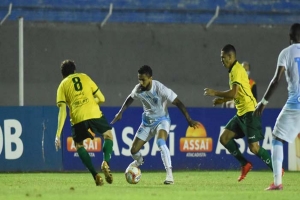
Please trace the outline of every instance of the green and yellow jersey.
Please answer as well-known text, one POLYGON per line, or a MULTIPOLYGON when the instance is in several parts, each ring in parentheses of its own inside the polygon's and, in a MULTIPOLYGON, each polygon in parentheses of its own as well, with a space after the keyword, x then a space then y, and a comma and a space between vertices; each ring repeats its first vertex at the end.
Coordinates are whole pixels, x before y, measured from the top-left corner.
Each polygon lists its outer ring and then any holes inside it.
POLYGON ((76 73, 70 75, 62 80, 57 90, 57 98, 56 100, 57 104, 62 103, 66 103, 69 108, 70 112, 70 116, 72 125, 76 124, 85 120, 102 117, 102 113, 99 107, 94 98, 94 94, 98 91, 103 95, 97 86, 94 82, 88 75, 81 73, 76 73))
POLYGON ((239 85, 239 89, 236 98, 234 98, 235 106, 237 110, 237 115, 240 116, 248 112, 253 111, 254 111, 257 104, 257 103, 252 93, 250 85, 248 76, 245 70, 241 64, 240 64, 237 60, 229 70, 229 85, 231 90, 234 83, 235 84, 239 85))

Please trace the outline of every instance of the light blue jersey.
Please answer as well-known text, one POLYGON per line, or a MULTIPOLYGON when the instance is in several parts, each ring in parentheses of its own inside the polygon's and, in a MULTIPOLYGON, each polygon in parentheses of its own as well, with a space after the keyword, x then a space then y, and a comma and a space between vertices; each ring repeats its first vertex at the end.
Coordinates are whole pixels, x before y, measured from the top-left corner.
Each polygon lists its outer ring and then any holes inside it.
POLYGON ((177 94, 158 81, 154 80, 152 80, 152 86, 150 90, 148 91, 142 91, 140 85, 141 84, 137 84, 133 90, 130 96, 134 99, 138 99, 142 102, 144 111, 142 115, 143 124, 146 126, 154 126, 163 120, 170 120, 168 112, 167 105, 168 102, 172 102, 176 99, 177 95, 177 94))
POLYGON ((300 44, 293 44, 288 47, 282 50, 278 58, 277 67, 281 66, 285 67, 285 74, 286 80, 288 84, 288 98, 285 107, 289 109, 300 109, 300 44))

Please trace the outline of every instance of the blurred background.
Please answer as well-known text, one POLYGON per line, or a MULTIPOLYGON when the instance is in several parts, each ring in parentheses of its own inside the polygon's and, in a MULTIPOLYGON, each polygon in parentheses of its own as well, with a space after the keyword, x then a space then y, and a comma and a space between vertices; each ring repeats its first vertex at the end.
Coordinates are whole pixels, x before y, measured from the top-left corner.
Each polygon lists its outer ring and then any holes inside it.
MULTIPOLYGON (((227 71, 220 62, 220 51, 223 46, 229 43, 235 45, 237 52, 237 57, 240 62, 247 61, 251 64, 251 77, 256 81, 258 93, 258 100, 260 100, 270 81, 275 71, 278 55, 282 49, 289 45, 288 33, 291 24, 300 21, 300 1, 296 0, 110 0, 8 0, 0 0, 0 18, 2 22, 0 28, 0 89, 1 95, 0 106, 19 106, 19 66, 20 59, 19 34, 20 36, 19 20, 21 16, 23 20, 24 102, 25 106, 56 105, 56 90, 61 80, 60 63, 65 59, 73 59, 76 63, 78 72, 86 73, 94 79, 106 97, 106 102, 104 106, 120 106, 137 82, 137 69, 146 64, 152 67, 154 72, 153 77, 174 90, 187 107, 212 107, 211 99, 203 96, 203 88, 208 87, 224 90, 228 88, 228 75, 227 71), (4 20, 7 12, 11 3, 11 14, 4 20)), ((269 108, 280 108, 284 103, 287 96, 285 79, 283 79, 276 93, 270 102, 269 108)))

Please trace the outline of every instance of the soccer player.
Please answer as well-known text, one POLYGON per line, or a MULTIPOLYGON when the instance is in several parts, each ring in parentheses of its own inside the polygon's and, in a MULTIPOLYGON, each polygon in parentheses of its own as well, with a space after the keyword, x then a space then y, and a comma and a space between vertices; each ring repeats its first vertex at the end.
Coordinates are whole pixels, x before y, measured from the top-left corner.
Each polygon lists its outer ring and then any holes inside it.
POLYGON ((168 101, 177 106, 181 111, 185 117, 189 125, 190 126, 196 128, 200 125, 200 123, 191 119, 183 103, 180 101, 175 93, 157 80, 152 80, 152 70, 149 66, 145 65, 138 70, 138 76, 139 84, 136 85, 131 93, 127 98, 111 123, 113 124, 122 118, 122 115, 126 108, 130 106, 135 99, 140 100, 143 105, 142 121, 135 135, 131 150, 132 158, 135 160, 127 167, 133 166, 137 167, 143 164, 144 160, 140 151, 144 144, 156 135, 157 135, 157 144, 160 150, 163 163, 167 174, 164 184, 173 184, 174 182, 172 171, 171 157, 166 142, 169 133, 170 125, 170 118, 168 113, 167 104, 168 101))
POLYGON ((103 185, 103 180, 99 174, 96 171, 93 165, 90 157, 83 144, 83 140, 89 138, 94 139, 95 134, 102 136, 104 137, 103 152, 104 160, 102 163, 101 168, 105 176, 106 181, 110 184, 114 181, 111 172, 110 174, 109 162, 111 158, 113 143, 113 138, 110 126, 101 111, 98 104, 105 102, 105 98, 93 80, 87 75, 83 73, 75 73, 76 68, 74 61, 66 60, 61 63, 61 71, 63 78, 57 90, 57 105, 59 108, 57 133, 56 134, 55 142, 56 150, 62 147, 61 146, 60 138, 66 117, 66 106, 69 106, 72 129, 72 136, 79 156, 83 163, 92 175, 97 186, 103 185))
MULTIPOLYGON (((242 61, 242 65, 246 71, 248 75, 250 87, 252 93, 255 99, 257 100, 257 85, 255 81, 250 76, 250 66, 249 62, 244 61, 243 63, 242 61)), ((232 101, 228 101, 225 103, 223 105, 224 108, 235 108, 234 100, 230 100, 232 101)))
POLYGON ((260 116, 278 85, 283 73, 285 73, 286 78, 288 85, 288 98, 277 119, 273 130, 272 149, 272 155, 273 169, 274 182, 265 190, 281 190, 283 189, 281 172, 283 159, 283 143, 287 142, 292 143, 295 139, 300 131, 300 74, 300 23, 295 23, 290 27, 290 31, 289 35, 290 39, 290 46, 282 50, 278 57, 277 65, 274 76, 271 81, 262 99, 259 103, 254 113, 256 116, 260 116))
POLYGON ((229 72, 229 83, 230 89, 225 91, 218 91, 213 89, 205 88, 204 93, 205 96, 214 96, 218 97, 213 100, 213 105, 223 104, 225 102, 233 99, 238 113, 228 122, 220 138, 221 144, 241 163, 241 174, 238 179, 238 181, 242 181, 246 176, 248 172, 252 169, 252 165, 242 154, 239 149, 235 139, 242 138, 246 136, 250 151, 264 161, 271 170, 272 168, 271 158, 270 155, 263 147, 259 146, 259 141, 264 138, 262 131, 261 118, 257 116, 252 115, 257 103, 251 91, 248 76, 245 70, 236 58, 236 51, 234 45, 228 44, 221 49, 221 61, 223 65, 229 72))

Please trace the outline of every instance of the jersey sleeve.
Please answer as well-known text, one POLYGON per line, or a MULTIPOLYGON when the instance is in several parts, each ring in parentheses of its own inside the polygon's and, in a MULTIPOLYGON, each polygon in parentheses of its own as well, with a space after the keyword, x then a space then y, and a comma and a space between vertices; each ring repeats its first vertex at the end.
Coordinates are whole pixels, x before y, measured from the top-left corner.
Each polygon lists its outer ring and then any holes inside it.
POLYGON ((139 84, 135 86, 130 95, 131 98, 136 99, 137 99, 137 91, 139 88, 139 84))
POLYGON ((87 77, 89 85, 90 85, 93 95, 99 90, 98 86, 97 85, 89 76, 85 74, 86 78, 87 77))
POLYGON ((285 49, 281 51, 278 57, 277 66, 277 67, 282 66, 284 66, 286 69, 287 63, 286 64, 287 60, 286 57, 286 53, 285 49))
POLYGON ((231 85, 236 83, 240 83, 241 85, 242 81, 242 75, 243 71, 240 69, 234 69, 232 75, 231 81, 231 85))
POLYGON ((160 84, 160 92, 163 97, 170 102, 172 102, 177 98, 177 94, 172 90, 161 83, 160 84))
POLYGON ((64 92, 63 84, 61 83, 58 88, 57 91, 57 97, 56 101, 57 105, 59 103, 66 103, 66 100, 64 92))

